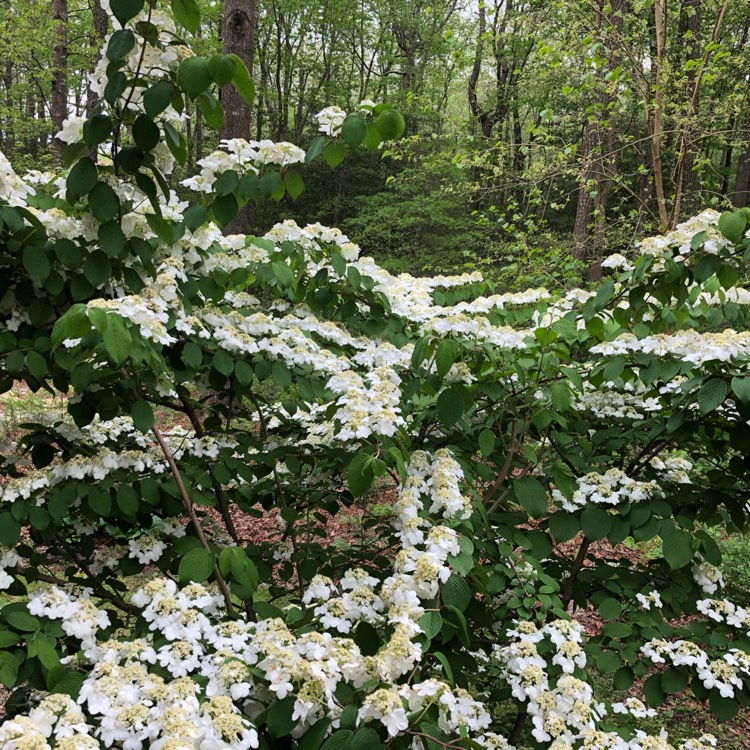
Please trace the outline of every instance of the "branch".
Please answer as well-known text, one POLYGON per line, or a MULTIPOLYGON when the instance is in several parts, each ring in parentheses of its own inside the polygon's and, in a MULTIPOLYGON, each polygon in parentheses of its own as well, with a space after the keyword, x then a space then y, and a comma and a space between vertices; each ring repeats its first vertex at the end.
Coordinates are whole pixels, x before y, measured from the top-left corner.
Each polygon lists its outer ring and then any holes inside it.
MULTIPOLYGON (((198 539, 202 547, 213 556, 213 554, 190 497, 187 491, 174 458, 161 432, 157 426, 153 425, 151 429, 166 459, 176 483, 185 508, 190 518, 198 539)), ((214 574, 219 587, 224 598, 227 609, 231 614, 234 610, 227 585, 221 574, 218 564, 214 559, 214 574)))

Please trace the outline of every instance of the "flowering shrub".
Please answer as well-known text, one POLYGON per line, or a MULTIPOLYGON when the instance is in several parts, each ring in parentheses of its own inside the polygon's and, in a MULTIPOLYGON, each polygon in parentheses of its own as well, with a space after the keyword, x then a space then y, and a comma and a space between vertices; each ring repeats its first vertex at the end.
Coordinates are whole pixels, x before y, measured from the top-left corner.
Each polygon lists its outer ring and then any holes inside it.
MULTIPOLYGON (((712 737, 670 739, 638 728, 673 693, 688 688, 721 719, 731 718, 750 698, 750 605, 745 591, 722 591, 721 555, 707 527, 742 530, 747 524, 750 399, 746 291, 737 285, 749 251, 746 214, 705 212, 666 236, 645 241, 637 260, 609 264, 615 274, 590 292, 497 294, 477 275, 425 278, 389 275, 337 229, 283 222, 261 237, 221 234, 245 201, 300 195, 304 164, 322 153, 332 167, 360 144, 375 148, 404 129, 399 113, 365 102, 354 116, 330 107, 317 117, 323 133, 306 152, 291 144, 227 140, 184 185, 196 192, 191 204, 178 200, 164 177, 186 154, 178 124, 186 96, 218 123, 222 112, 214 88, 232 83, 252 101, 252 84, 238 59, 194 57, 167 18, 142 2, 111 0, 115 27, 96 77, 104 98, 101 112, 65 126, 67 175, 18 175, 1 159, 0 383, 67 395, 67 413, 30 414, 6 454, 0 497, 0 585, 7 597, 0 613, 0 682, 12 690, 0 736, 0 748, 236 749, 293 747, 332 750, 538 747, 699 750, 717 746, 712 737), (391 531, 343 550, 327 542, 321 522, 371 492, 392 499, 391 531), (238 514, 275 514, 280 535, 271 542, 248 541, 236 528, 238 514), (635 563, 617 553, 618 543, 660 539, 660 553, 635 563), (602 702, 592 688, 594 672, 610 677, 622 701, 602 702), (589 635, 570 615, 581 606, 597 610, 603 626, 589 635), (601 539, 610 553, 592 554, 601 539)), ((181 0, 174 15, 189 30, 197 9, 181 0)))

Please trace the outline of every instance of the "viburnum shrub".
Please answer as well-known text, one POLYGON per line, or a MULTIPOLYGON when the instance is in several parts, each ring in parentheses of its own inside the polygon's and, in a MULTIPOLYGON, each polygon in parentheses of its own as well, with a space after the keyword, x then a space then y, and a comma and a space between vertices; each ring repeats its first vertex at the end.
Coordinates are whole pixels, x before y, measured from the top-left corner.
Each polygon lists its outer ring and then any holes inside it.
MULTIPOLYGON (((0 682, 11 689, 0 737, 2 749, 95 748, 318 750, 568 748, 639 750, 716 748, 715 739, 646 734, 667 694, 689 689, 723 720, 750 704, 750 608, 745 591, 723 591, 716 531, 735 533, 746 528, 750 458, 750 335, 744 329, 750 293, 738 285, 750 255, 746 213, 702 213, 667 236, 644 240, 636 261, 613 255, 604 264, 612 275, 589 292, 497 294, 478 276, 419 278, 389 275, 336 229, 283 222, 260 237, 221 234, 245 201, 300 195, 304 163, 322 154, 333 167, 353 148, 400 136, 401 115, 368 102, 353 116, 331 106, 318 115, 322 133, 307 152, 287 143, 227 141, 184 184, 196 192, 191 203, 179 200, 164 177, 186 152, 178 121, 186 99, 195 100, 210 123, 222 120, 216 88, 233 84, 252 102, 251 81, 239 59, 194 57, 167 16, 137 0, 111 0, 114 28, 93 82, 104 98, 97 114, 65 123, 67 176, 17 175, 3 158, 1 179, 0 374, 5 391, 18 383, 65 398, 66 412, 29 413, 4 453, 1 514, 0 682), (324 523, 343 508, 366 504, 368 496, 393 507, 349 546, 331 543, 324 523), (238 530, 239 519, 272 514, 279 532, 267 542, 238 530), (602 626, 587 634, 571 615, 584 607, 597 611, 602 626), (624 541, 656 542, 638 559, 620 553, 624 541), (608 680, 619 701, 600 701, 591 686, 608 680)), ((196 28, 197 9, 190 0, 174 0, 174 16, 187 29, 196 28)))

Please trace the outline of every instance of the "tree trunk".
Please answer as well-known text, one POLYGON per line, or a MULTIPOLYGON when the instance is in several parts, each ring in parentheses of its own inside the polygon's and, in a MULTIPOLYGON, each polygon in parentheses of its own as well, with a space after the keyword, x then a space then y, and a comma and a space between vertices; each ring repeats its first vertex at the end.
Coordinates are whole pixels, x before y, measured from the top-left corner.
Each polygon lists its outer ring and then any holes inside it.
MULTIPOLYGON (((252 75, 253 57, 256 22, 256 9, 255 0, 226 0, 224 9, 222 34, 224 55, 234 54, 241 58, 252 75)), ((225 116, 220 135, 221 139, 238 138, 248 138, 250 131, 250 108, 232 86, 227 86, 222 91, 222 102, 225 116)))
MULTIPOLYGON (((53 0, 54 39, 53 56, 53 75, 51 97, 51 117, 56 133, 60 131, 67 116, 67 98, 68 94, 67 81, 67 27, 68 13, 67 0, 53 0)), ((53 143, 57 151, 61 154, 65 147, 64 143, 55 137, 53 143)))
POLYGON ((697 147, 696 142, 698 131, 696 124, 698 113, 698 98, 692 96, 696 85, 697 69, 694 64, 700 56, 700 34, 701 0, 683 0, 680 10, 679 27, 680 40, 685 50, 685 61, 691 63, 686 72, 687 89, 685 94, 690 100, 685 116, 684 131, 678 171, 677 190, 682 208, 680 217, 675 217, 673 221, 693 215, 700 207, 700 200, 698 177, 695 167, 697 147))
MULTIPOLYGON (((101 58, 101 47, 108 28, 108 17, 101 5, 101 0, 93 0, 92 5, 93 23, 91 37, 91 41, 92 47, 100 50, 94 57, 90 71, 92 73, 101 58)), ((87 90, 86 112, 87 116, 91 116, 99 100, 89 83, 87 90)))
MULTIPOLYGON (((251 75, 253 70, 255 32, 256 28, 256 0, 225 0, 222 30, 223 50, 225 54, 234 54, 242 59, 251 75)), ((251 113, 250 108, 231 85, 222 90, 222 102, 225 117, 220 134, 221 139, 241 138, 246 139, 250 138, 251 113)), ((225 234, 245 233, 249 226, 249 204, 245 204, 235 218, 225 228, 225 234)), ((196 160, 200 159, 202 129, 199 112, 195 129, 196 146, 196 160)))
POLYGON ((734 190, 729 197, 733 205, 737 208, 745 207, 750 205, 750 132, 746 132, 746 136, 745 145, 738 159, 734 190))
POLYGON ((619 63, 615 51, 623 25, 623 13, 626 0, 614 0, 610 2, 598 0, 595 32, 595 36, 600 36, 602 44, 607 51, 607 65, 598 67, 596 79, 597 91, 585 125, 581 150, 582 168, 574 230, 573 258, 589 262, 589 276, 593 281, 601 276, 601 258, 605 250, 606 210, 611 188, 612 174, 615 167, 614 147, 615 143, 614 121, 609 110, 614 98, 607 80, 607 73, 616 68, 619 63))

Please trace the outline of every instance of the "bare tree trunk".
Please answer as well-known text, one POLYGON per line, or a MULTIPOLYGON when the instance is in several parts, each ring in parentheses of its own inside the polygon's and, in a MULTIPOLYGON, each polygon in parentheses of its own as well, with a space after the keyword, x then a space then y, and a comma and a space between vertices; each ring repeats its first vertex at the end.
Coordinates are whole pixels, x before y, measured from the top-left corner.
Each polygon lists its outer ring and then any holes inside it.
MULTIPOLYGON (((254 42, 256 23, 256 9, 255 0, 225 0, 222 34, 224 54, 236 54, 245 64, 252 75, 254 42)), ((232 86, 227 86, 222 91, 222 100, 225 116, 220 135, 221 139, 230 138, 248 138, 250 131, 250 108, 232 86)))
MULTIPOLYGON (((696 139, 698 132, 696 121, 698 114, 698 97, 692 107, 692 94, 696 84, 697 71, 694 62, 700 58, 700 36, 701 0, 683 0, 680 10, 679 27, 680 39, 686 51, 686 61, 693 64, 686 66, 687 92, 691 99, 685 115, 686 119, 684 126, 683 149, 678 167, 678 178, 677 191, 681 196, 682 218, 692 215, 699 208, 700 200, 698 178, 695 166, 697 152, 696 139)), ((675 216, 674 221, 681 217, 675 216)))
POLYGON ((750 205, 750 132, 746 132, 746 136, 745 145, 738 159, 734 190, 729 197, 733 205, 738 208, 750 205))
POLYGON ((589 261, 589 276, 594 281, 601 276, 600 262, 606 246, 606 211, 611 188, 611 176, 615 166, 614 148, 615 142, 614 121, 609 110, 614 98, 607 81, 607 73, 617 67, 619 61, 614 51, 618 46, 618 39, 623 26, 623 14, 626 0, 614 0, 610 2, 598 1, 595 34, 600 37, 608 58, 606 67, 602 66, 597 70, 597 91, 593 104, 593 110, 586 121, 582 144, 582 168, 574 230, 573 258, 589 261))
MULTIPOLYGON (((108 27, 108 18, 107 14, 102 7, 100 0, 93 0, 92 5, 93 22, 91 38, 91 43, 94 48, 101 48, 102 43, 108 27)), ((89 84, 87 87, 86 116, 91 116, 99 100, 98 97, 89 84)), ((98 63, 101 56, 101 49, 92 62, 91 73, 98 63)))
MULTIPOLYGON (((254 45, 257 18, 256 11, 256 0, 225 0, 222 29, 223 49, 225 54, 234 54, 241 58, 252 76, 254 53, 254 45)), ((251 115, 249 106, 231 85, 222 90, 222 102, 225 116, 220 135, 221 139, 243 138, 247 140, 250 136, 251 115)), ((236 218, 229 223, 225 229, 226 234, 244 233, 249 226, 249 207, 247 203, 240 211, 236 218)), ((196 162, 200 157, 202 134, 202 123, 198 112, 195 131, 196 147, 196 162)))
MULTIPOLYGON (((67 0, 53 0, 54 37, 53 58, 53 75, 51 97, 51 117, 56 132, 60 131, 67 116, 67 27, 68 13, 67 0)), ((60 155, 66 145, 54 137, 53 144, 60 155)))

